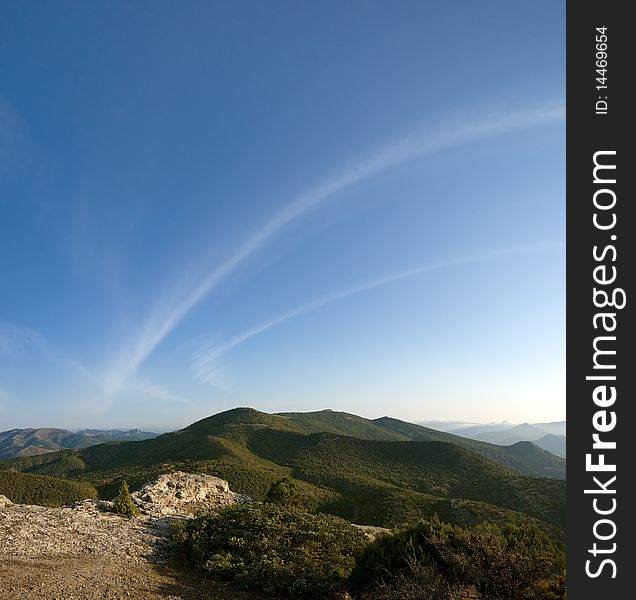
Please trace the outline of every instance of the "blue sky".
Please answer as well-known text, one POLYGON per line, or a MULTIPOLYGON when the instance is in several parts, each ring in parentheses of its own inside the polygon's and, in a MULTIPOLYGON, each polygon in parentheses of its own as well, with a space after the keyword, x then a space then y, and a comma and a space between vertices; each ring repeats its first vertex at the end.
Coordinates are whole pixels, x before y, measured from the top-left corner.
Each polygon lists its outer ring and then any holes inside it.
POLYGON ((530 3, 494 2, 94 2, 2 3, 0 19, 0 430, 25 426, 175 428, 232 406, 251 406, 265 411, 338 409, 376 418, 386 414, 413 421, 428 419, 545 421, 565 418, 564 244, 565 238, 564 3, 547 1, 530 3))

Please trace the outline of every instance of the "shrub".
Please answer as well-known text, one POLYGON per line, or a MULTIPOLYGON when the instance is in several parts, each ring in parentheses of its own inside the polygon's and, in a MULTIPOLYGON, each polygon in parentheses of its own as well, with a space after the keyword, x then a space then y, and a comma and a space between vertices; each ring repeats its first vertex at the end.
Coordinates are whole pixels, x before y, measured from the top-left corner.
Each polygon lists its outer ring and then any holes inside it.
POLYGON ((262 593, 290 598, 327 598, 334 593, 345 589, 347 579, 355 562, 354 553, 365 545, 366 539, 358 529, 341 519, 328 515, 307 513, 293 507, 270 504, 230 506, 215 514, 188 521, 178 521, 173 526, 173 538, 189 562, 199 569, 219 579, 229 580, 246 589, 257 589, 262 593))
POLYGON ((472 529, 464 529, 432 519, 388 535, 380 536, 358 556, 350 580, 351 590, 366 592, 367 597, 378 598, 391 597, 383 594, 388 590, 397 598, 444 600, 453 598, 464 588, 476 588, 482 600, 562 600, 565 596, 565 555, 563 549, 555 544, 540 529, 530 526, 507 525, 501 528, 490 523, 479 525, 472 529))
POLYGON ((129 490, 127 482, 123 481, 119 490, 118 496, 113 503, 113 508, 116 513, 122 516, 131 517, 139 513, 139 509, 133 503, 129 490))
POLYGON ((564 597, 565 589, 563 584, 560 591, 549 583, 564 580, 565 566, 565 555, 563 549, 551 542, 545 533, 533 526, 506 525, 500 528, 490 524, 483 524, 463 534, 463 552, 467 564, 464 570, 465 576, 474 583, 484 600, 497 600, 501 598, 531 598, 535 600, 552 598, 548 593, 551 586, 556 594, 555 599, 564 597), (535 590, 529 596, 530 590, 535 590), (543 587, 544 592, 539 593, 543 587))
POLYGON ((560 574, 556 574, 550 578, 538 580, 525 589, 520 596, 521 600, 562 600, 566 598, 566 582, 565 569, 560 574))
POLYGON ((396 576, 386 581, 382 580, 376 583, 370 593, 365 594, 365 597, 377 600, 460 600, 474 597, 469 594, 470 588, 457 583, 451 584, 437 571, 433 567, 424 565, 413 559, 408 561, 408 569, 400 571, 396 576))
POLYGON ((285 506, 290 506, 301 507, 301 489, 298 483, 289 477, 285 477, 271 485, 265 498, 265 502, 285 506))
POLYGON ((438 551, 437 546, 427 541, 431 539, 444 540, 446 545, 451 545, 450 538, 456 538, 459 532, 458 528, 441 522, 437 518, 429 521, 421 521, 417 526, 395 531, 391 534, 383 534, 379 536, 370 544, 364 550, 356 559, 356 565, 351 574, 350 582, 352 589, 365 589, 379 583, 385 583, 400 574, 406 573, 416 564, 422 567, 438 567, 442 560, 442 556, 438 551))

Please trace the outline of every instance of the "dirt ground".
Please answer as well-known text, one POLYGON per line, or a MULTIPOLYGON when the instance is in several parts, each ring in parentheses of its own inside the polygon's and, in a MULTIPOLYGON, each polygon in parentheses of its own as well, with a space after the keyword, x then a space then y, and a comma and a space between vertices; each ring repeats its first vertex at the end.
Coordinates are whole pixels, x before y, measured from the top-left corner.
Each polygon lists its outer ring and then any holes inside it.
POLYGON ((118 559, 110 560, 102 558, 94 559, 79 557, 54 556, 25 559, 0 559, 0 600, 117 600, 121 599, 142 600, 169 599, 167 600, 257 600, 259 596, 235 591, 201 577, 184 566, 172 561, 166 564, 130 564, 118 559))
POLYGON ((229 589, 198 574, 175 558, 166 523, 146 516, 128 520, 111 513, 101 513, 92 502, 86 502, 74 508, 49 509, 37 506, 6 504, 0 508, 0 600, 116 600, 120 599, 149 600, 161 599, 182 600, 257 600, 258 596, 229 589))

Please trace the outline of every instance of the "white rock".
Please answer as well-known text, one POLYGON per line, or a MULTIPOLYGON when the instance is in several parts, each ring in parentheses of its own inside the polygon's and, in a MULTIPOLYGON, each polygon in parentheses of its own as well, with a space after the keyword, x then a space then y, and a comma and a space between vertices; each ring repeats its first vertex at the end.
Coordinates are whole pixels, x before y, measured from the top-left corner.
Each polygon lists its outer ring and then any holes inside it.
POLYGON ((196 514, 212 512, 222 506, 250 501, 249 497, 237 494, 230 490, 228 482, 212 475, 187 473, 179 471, 160 476, 157 480, 147 483, 139 490, 131 494, 133 501, 140 509, 144 513, 155 516, 191 516, 196 514))

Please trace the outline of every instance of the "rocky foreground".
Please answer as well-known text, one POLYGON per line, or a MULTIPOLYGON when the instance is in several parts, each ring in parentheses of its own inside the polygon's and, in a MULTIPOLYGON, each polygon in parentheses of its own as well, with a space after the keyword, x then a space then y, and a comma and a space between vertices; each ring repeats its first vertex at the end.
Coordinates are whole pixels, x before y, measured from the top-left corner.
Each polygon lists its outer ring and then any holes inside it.
POLYGON ((119 598, 148 599, 166 598, 174 600, 223 599, 248 599, 256 596, 235 592, 212 584, 180 565, 176 565, 169 536, 169 522, 176 518, 185 518, 226 505, 249 500, 229 490, 227 482, 216 477, 175 472, 161 477, 132 495, 141 511, 140 515, 131 519, 122 518, 111 511, 112 502, 86 500, 69 507, 55 508, 14 504, 0 495, 0 599, 114 600, 119 598))

